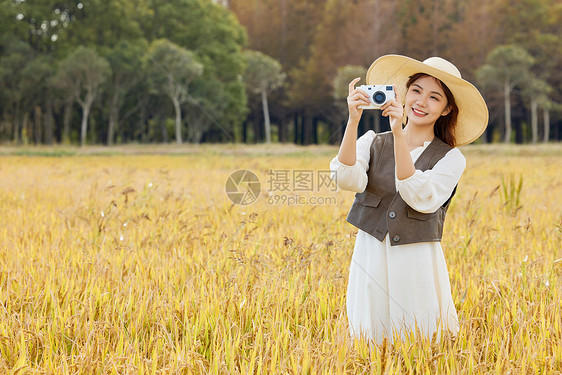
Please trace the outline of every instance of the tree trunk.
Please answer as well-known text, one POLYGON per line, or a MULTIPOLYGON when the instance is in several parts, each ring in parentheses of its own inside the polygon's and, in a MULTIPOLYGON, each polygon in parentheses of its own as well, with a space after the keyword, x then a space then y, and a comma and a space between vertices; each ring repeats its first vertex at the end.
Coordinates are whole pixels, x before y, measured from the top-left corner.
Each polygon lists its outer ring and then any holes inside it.
POLYGON ((29 129, 28 124, 29 114, 27 113, 25 113, 23 117, 21 131, 21 140, 25 146, 26 145, 28 144, 29 136, 29 129))
POLYGON ((550 110, 545 109, 543 109, 543 122, 544 132, 544 136, 543 140, 545 143, 549 141, 550 120, 549 111, 550 110))
POLYGON ((20 106, 18 101, 14 106, 13 127, 13 142, 18 145, 20 138, 19 113, 19 108, 20 106))
POLYGON ((303 115, 302 131, 301 144, 304 145, 309 145, 311 144, 313 125, 311 116, 307 114, 303 115))
POLYGON ((263 111, 265 128, 265 132, 266 142, 267 144, 271 143, 271 129, 269 112, 268 107, 267 94, 265 88, 262 88, 261 92, 262 100, 263 111))
POLYGON ((81 129, 80 146, 84 146, 86 142, 89 115, 94 99, 95 99, 97 90, 95 89, 88 89, 86 96, 84 101, 80 101, 83 111, 83 116, 81 125, 81 129))
POLYGON ((63 127, 62 144, 66 144, 70 143, 70 125, 72 114, 72 110, 73 102, 70 100, 65 103, 63 121, 63 127))
POLYGON ((531 99, 531 118, 532 142, 533 144, 537 143, 538 139, 538 113, 537 115, 538 109, 537 110, 538 105, 537 101, 533 96, 531 99))
POLYGON ((294 136, 293 138, 294 144, 298 144, 299 142, 299 118, 300 116, 298 112, 295 112, 294 117, 294 136))
POLYGON ((158 121, 161 125, 162 139, 163 143, 168 143, 169 141, 168 134, 168 130, 167 128, 165 119, 157 119, 160 121, 158 121))
POLYGON ((49 145, 53 144, 53 121, 54 123, 53 116, 53 106, 51 100, 49 99, 46 103, 46 114, 45 125, 44 140, 45 144, 49 145))
POLYGON ((41 132, 42 128, 42 108, 39 106, 35 106, 34 111, 34 123, 33 136, 34 144, 40 144, 41 142, 42 136, 41 132))
POLYGON ((504 143, 510 143, 511 137, 512 126, 511 121, 511 107, 510 96, 511 88, 509 82, 506 81, 504 84, 504 104, 505 114, 504 112, 505 120, 505 134, 504 143))
POLYGON ((87 132, 88 120, 90 109, 90 105, 92 104, 84 103, 86 104, 82 106, 83 114, 81 125, 81 127, 80 146, 84 146, 85 145, 87 132))
POLYGON ((172 97, 172 99, 174 106, 176 116, 175 121, 176 144, 180 144, 182 143, 181 126, 181 111, 179 99, 176 97, 172 97))
POLYGON ((112 147, 114 136, 114 134, 118 120, 119 116, 119 98, 118 91, 119 91, 118 87, 114 87, 114 90, 112 98, 111 103, 109 118, 109 122, 107 138, 107 145, 112 147))
POLYGON ((278 134, 279 142, 284 143, 286 143, 288 139, 288 124, 287 117, 284 110, 282 110, 281 119, 279 123, 278 132, 278 134))
POLYGON ((315 116, 312 121, 312 130, 313 142, 314 144, 318 144, 318 120, 315 116))

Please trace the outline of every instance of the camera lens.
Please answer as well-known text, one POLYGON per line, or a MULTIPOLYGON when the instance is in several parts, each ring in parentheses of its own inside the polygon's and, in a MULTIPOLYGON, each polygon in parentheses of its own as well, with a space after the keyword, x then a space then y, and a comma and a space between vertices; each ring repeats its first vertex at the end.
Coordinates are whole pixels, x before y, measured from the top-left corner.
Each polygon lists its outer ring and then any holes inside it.
POLYGON ((381 104, 385 102, 386 98, 386 97, 385 93, 381 91, 377 91, 373 96, 373 101, 377 104, 381 104))

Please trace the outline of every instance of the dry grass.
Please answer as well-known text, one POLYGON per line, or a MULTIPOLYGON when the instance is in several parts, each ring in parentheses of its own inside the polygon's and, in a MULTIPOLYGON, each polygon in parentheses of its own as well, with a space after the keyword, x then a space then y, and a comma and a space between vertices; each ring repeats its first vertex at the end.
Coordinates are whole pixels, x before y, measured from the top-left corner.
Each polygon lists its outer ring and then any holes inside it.
MULTIPOLYGON (((281 147, 206 147, 195 150, 122 148, 117 156, 95 155, 106 150, 86 152, 74 149, 27 149, 25 155, 78 155, 71 157, 38 157, 7 155, 0 157, 0 373, 82 373, 86 374, 137 373, 425 373, 560 373, 562 366, 562 173, 562 148, 552 144, 546 148, 509 148, 482 146, 462 149, 469 161, 447 219, 443 243, 462 331, 456 340, 429 341, 413 338, 390 347, 370 348, 368 343, 350 340, 346 330, 345 295, 348 268, 356 230, 344 221, 354 193, 322 190, 307 195, 336 198, 336 204, 269 205, 267 174, 268 170, 326 170, 336 147, 290 148, 288 153, 281 147), (248 168, 258 175, 263 185, 259 201, 247 206, 231 205, 223 187, 230 172, 248 168), (519 206, 500 198, 502 176, 524 176, 519 206), (173 155, 140 155, 144 153, 173 155)), ((4 154, 21 152, 7 149, 4 154)))

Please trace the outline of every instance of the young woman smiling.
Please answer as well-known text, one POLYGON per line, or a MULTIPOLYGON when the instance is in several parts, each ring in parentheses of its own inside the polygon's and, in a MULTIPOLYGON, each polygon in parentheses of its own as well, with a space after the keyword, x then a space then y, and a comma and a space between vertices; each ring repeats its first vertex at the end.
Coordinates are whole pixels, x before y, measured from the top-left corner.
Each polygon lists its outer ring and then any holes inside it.
POLYGON ((475 87, 463 79, 455 66, 442 58, 433 57, 421 62, 404 56, 388 55, 375 60, 367 74, 367 84, 394 84, 396 99, 388 101, 381 108, 383 116, 389 117, 391 132, 376 134, 371 130, 357 139, 357 128, 363 110, 359 107, 370 104, 370 97, 362 90, 356 87, 359 77, 349 84, 348 108, 349 114, 348 122, 338 155, 331 162, 332 177, 340 188, 357 192, 346 220, 357 227, 358 231, 351 263, 347 293, 347 311, 350 328, 354 334, 382 343, 385 338, 390 340, 407 335, 411 332, 429 336, 443 328, 455 335, 459 328, 457 313, 452 298, 448 273, 440 242, 446 213, 466 164, 465 158, 457 147, 472 142, 480 136, 487 125, 488 111, 483 98, 475 87))

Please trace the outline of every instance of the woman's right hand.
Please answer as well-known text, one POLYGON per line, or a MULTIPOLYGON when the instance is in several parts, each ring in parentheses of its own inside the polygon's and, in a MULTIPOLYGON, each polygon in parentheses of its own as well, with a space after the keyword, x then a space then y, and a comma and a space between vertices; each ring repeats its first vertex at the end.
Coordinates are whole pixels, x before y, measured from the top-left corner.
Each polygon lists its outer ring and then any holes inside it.
POLYGON ((355 84, 360 80, 359 76, 349 83, 349 94, 347 98, 347 102, 349 111, 349 122, 352 122, 358 124, 360 119, 362 115, 363 109, 359 108, 359 106, 370 105, 370 99, 367 93, 362 90, 358 88, 355 88, 355 84))

